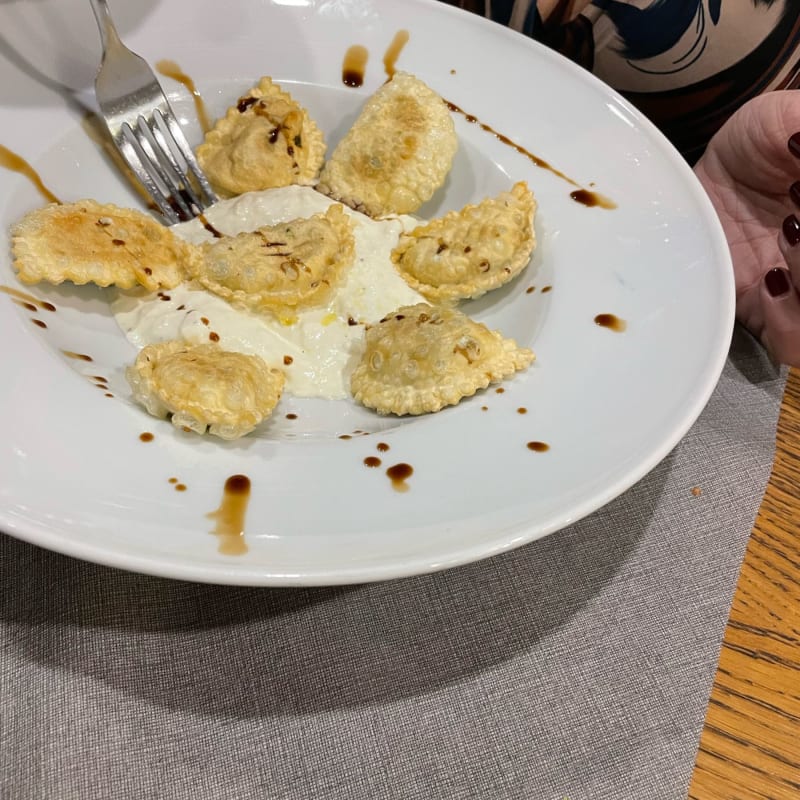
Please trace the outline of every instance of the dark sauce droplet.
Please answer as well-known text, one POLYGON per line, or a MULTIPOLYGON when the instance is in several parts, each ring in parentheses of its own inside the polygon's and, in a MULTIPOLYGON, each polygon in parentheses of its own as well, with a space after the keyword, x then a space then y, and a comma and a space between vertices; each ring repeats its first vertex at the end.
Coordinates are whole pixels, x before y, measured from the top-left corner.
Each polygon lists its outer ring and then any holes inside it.
POLYGON ((56 312, 56 306, 49 302, 40 300, 32 295, 28 293, 12 287, 4 285, 0 285, 0 292, 4 293, 12 297, 15 302, 29 311, 34 311, 41 309, 51 312, 56 312))
POLYGON ((487 406, 483 405, 485 406, 481 406, 481 411, 488 411, 488 406, 487 406))
POLYGON ((150 432, 142 432, 139 437, 140 441, 145 442, 150 442, 154 440, 154 435, 150 432))
POLYGON ((45 329, 49 326, 43 321, 35 318, 31 320, 34 324, 41 328, 45 329))
POLYGON ((296 413, 288 413, 285 415, 287 420, 296 420, 298 417, 296 413))
POLYGON ((248 477, 243 475, 233 475, 227 479, 224 488, 225 494, 241 496, 250 494, 251 483, 248 477))
POLYGON ((527 408, 523 407, 519 407, 517 410, 517 413, 522 415, 527 414, 527 408))
POLYGON ((604 313, 602 314, 598 314, 594 319, 595 324, 601 327, 604 327, 615 332, 624 332, 627 327, 626 321, 613 314, 604 313))
POLYGON ((545 452, 550 449, 549 445, 543 442, 539 441, 532 441, 527 443, 527 448, 533 451, 538 452, 545 452))
POLYGON ((550 285, 547 285, 542 288, 541 293, 549 293, 554 288, 550 285))
POLYGON ((284 355, 283 360, 283 364, 287 366, 291 365, 293 362, 293 357, 289 355, 284 355))
POLYGON ((391 80, 395 73, 396 69, 396 63, 403 49, 409 40, 409 32, 406 30, 399 30, 388 47, 383 58, 384 69, 387 76, 387 80, 391 80))
POLYGON ((343 434, 338 436, 338 438, 342 440, 348 440, 352 439, 352 436, 349 434, 343 434))
MULTIPOLYGON (((219 539, 219 552, 226 555, 241 555, 247 552, 248 548, 244 538, 245 528, 245 519, 251 491, 251 483, 248 477, 244 475, 232 475, 226 481, 224 487, 222 501, 218 509, 208 514, 208 518, 216 520, 216 526, 213 532, 219 539)), ((176 490, 183 485, 178 483, 176 490)))
POLYGON ((342 82, 345 86, 349 86, 355 89, 364 84, 364 73, 359 70, 349 69, 346 66, 342 68, 342 82))
POLYGON ((588 206, 595 206, 606 209, 613 209, 617 207, 616 203, 604 195, 581 188, 577 182, 540 157, 480 120, 474 115, 465 112, 462 108, 447 100, 443 100, 451 112, 461 114, 468 123, 476 124, 483 130, 492 135, 503 144, 511 148, 528 159, 534 166, 547 171, 568 183, 578 188, 570 194, 573 200, 588 206))
POLYGON ((67 357, 75 360, 79 360, 89 362, 93 361, 92 357, 86 354, 78 353, 71 351, 66 350, 62 350, 62 353, 67 357))
POLYGON ((186 491, 187 490, 187 486, 185 484, 181 483, 177 483, 174 488, 175 488, 175 491, 182 492, 186 491))
POLYGON ((213 342, 219 342, 220 338, 219 334, 213 331, 212 330, 209 334, 209 340, 213 342))
POLYGON ((0 144, 0 166, 4 167, 9 170, 23 175, 30 181, 45 200, 52 203, 59 203, 61 202, 44 184, 38 173, 27 161, 17 154, 0 144))
POLYGON ((205 230, 212 234, 213 237, 218 239, 220 238, 224 238, 223 234, 213 226, 203 213, 199 213, 197 217, 202 224, 205 230))
POLYGON ((535 290, 535 286, 531 286, 526 289, 526 294, 530 294, 534 292, 535 290))
POLYGON ((451 112, 463 115, 467 122, 472 124, 476 124, 483 130, 492 135, 503 144, 510 147, 517 152, 525 157, 538 168, 548 171, 570 184, 570 185, 578 187, 578 183, 543 159, 537 156, 522 146, 497 131, 489 125, 480 121, 477 117, 464 111, 461 107, 449 101, 443 100, 451 112))
POLYGON ((161 60, 155 63, 157 70, 163 75, 171 78, 182 84, 192 95, 198 120, 204 133, 208 132, 211 128, 208 114, 202 97, 191 77, 184 73, 176 62, 169 60, 161 60))
POLYGON ((62 353, 67 357, 72 359, 84 361, 88 362, 92 362, 93 360, 91 356, 85 354, 73 352, 73 351, 62 350, 62 353))
POLYGON ((178 478, 176 477, 171 477, 167 480, 170 484, 174 484, 178 483, 178 478))
POLYGON ((410 488, 406 482, 409 477, 413 474, 413 467, 406 463, 399 463, 387 468, 386 473, 392 483, 392 487, 399 492, 407 492, 410 488))
POLYGON ((250 96, 246 96, 239 99, 237 105, 237 109, 239 113, 244 113, 249 108, 258 102, 258 98, 250 96))
POLYGON ((381 459, 377 457, 373 456, 369 456, 364 458, 363 462, 367 467, 372 468, 376 468, 382 465, 381 459))
POLYGON ((612 210, 617 208, 617 204, 609 198, 599 193, 584 189, 579 189, 570 193, 570 197, 576 202, 587 207, 599 207, 605 209, 612 210))
POLYGON ((386 443, 382 442, 380 442, 376 445, 376 449, 380 452, 387 452, 390 450, 390 446, 386 443))
POLYGON ((502 387, 500 387, 495 390, 495 391, 497 394, 501 394, 505 392, 505 389, 502 387))
POLYGON ((342 69, 342 81, 345 85, 353 88, 357 88, 363 85, 363 83, 368 56, 368 50, 364 47, 360 45, 354 45, 347 49, 343 62, 342 69))

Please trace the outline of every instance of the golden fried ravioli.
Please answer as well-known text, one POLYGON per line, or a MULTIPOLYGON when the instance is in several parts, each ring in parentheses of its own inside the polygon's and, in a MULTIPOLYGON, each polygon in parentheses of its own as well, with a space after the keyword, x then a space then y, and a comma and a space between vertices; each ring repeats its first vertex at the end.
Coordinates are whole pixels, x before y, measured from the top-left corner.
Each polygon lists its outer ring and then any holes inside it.
POLYGON ((77 284, 93 283, 103 287, 114 285, 125 290, 139 284, 151 291, 175 287, 185 279, 187 269, 198 255, 198 249, 178 238, 172 231, 141 212, 84 199, 75 203, 51 204, 30 212, 12 227, 12 250, 15 268, 22 283, 33 284, 42 281, 57 284, 67 281, 77 284))
POLYGON ((125 373, 135 400, 144 406, 151 415, 161 418, 171 415, 172 425, 202 434, 207 431, 224 439, 236 439, 249 433, 273 411, 280 398, 285 379, 282 371, 271 368, 258 356, 225 351, 217 344, 190 345, 177 341, 145 346, 125 373))
POLYGON ((403 234, 392 253, 392 260, 408 284, 434 303, 467 298, 475 298, 510 281, 528 264, 535 242, 533 219, 536 208, 534 197, 524 182, 519 182, 509 191, 484 200, 479 205, 469 205, 403 234))
POLYGON ((381 414, 414 415, 438 411, 445 406, 457 404, 460 400, 529 366, 535 358, 532 351, 517 346, 515 342, 471 319, 456 309, 417 304, 402 307, 366 330, 366 349, 351 377, 351 391, 357 401, 381 414))
POLYGON ((198 162, 221 196, 233 196, 246 192, 297 184, 311 184, 316 179, 324 158, 326 147, 323 134, 304 108, 269 78, 265 77, 227 112, 226 116, 218 120, 197 150, 198 162))
POLYGON ((398 72, 368 100, 350 131, 345 136, 323 168, 317 189, 373 217, 394 213, 410 213, 418 209, 444 181, 451 167, 458 143, 451 115, 442 98, 420 80, 408 73, 398 72))
POLYGON ((355 247, 351 223, 342 206, 337 204, 329 207, 325 213, 265 227, 233 237, 226 237, 204 246, 202 259, 196 262, 193 277, 206 288, 232 303, 253 309, 284 313, 324 302, 354 259, 355 247))

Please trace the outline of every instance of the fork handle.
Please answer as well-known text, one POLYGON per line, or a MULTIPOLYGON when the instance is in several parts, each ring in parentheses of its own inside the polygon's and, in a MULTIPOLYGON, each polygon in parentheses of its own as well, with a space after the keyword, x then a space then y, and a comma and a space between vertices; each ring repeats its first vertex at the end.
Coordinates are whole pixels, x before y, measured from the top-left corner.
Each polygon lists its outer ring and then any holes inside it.
POLYGON ((107 2, 107 0, 89 0, 98 25, 103 49, 105 52, 111 46, 121 43, 120 39, 111 17, 107 2))

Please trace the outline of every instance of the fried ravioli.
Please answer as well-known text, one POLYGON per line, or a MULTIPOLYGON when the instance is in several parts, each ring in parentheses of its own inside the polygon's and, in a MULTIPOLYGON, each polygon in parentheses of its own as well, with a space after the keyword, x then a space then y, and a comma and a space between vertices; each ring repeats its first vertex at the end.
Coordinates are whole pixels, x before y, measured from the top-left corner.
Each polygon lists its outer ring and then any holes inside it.
POLYGON ((336 148, 323 168, 317 188, 325 194, 373 217, 414 212, 442 185, 451 167, 458 143, 451 115, 442 98, 420 80, 408 73, 398 72, 368 100, 353 126, 336 148))
POLYGON ((325 213, 261 228, 255 231, 221 239, 204 247, 203 258, 195 263, 196 267, 193 277, 204 287, 232 303, 252 309, 286 313, 324 302, 354 259, 355 247, 351 224, 342 206, 337 204, 329 207, 325 213))
POLYGON ((197 150, 198 161, 212 184, 222 196, 233 196, 247 192, 296 184, 311 184, 316 178, 322 165, 326 149, 323 134, 308 114, 289 93, 283 90, 268 77, 263 77, 259 84, 242 97, 213 127, 197 150))
POLYGON ((144 406, 151 415, 161 418, 170 415, 173 426, 201 434, 207 432, 225 439, 235 439, 247 434, 272 413, 280 398, 284 383, 284 372, 269 367, 260 357, 226 351, 216 344, 189 345, 177 340, 144 347, 140 352, 134 365, 127 368, 126 375, 136 401, 144 406))
POLYGON ((454 309, 417 304, 403 307, 366 330, 366 349, 351 377, 351 391, 357 401, 381 414, 414 415, 438 411, 446 406, 455 404, 492 383, 497 383, 530 365, 534 359, 533 353, 454 309))
POLYGON ((169 229, 142 212, 84 199, 75 203, 51 204, 31 212, 12 227, 12 250, 15 268, 21 281, 29 285, 42 281, 57 284, 67 281, 80 285, 90 283, 103 287, 114 285, 125 290, 140 284, 150 291, 173 288, 185 279, 187 269, 198 255, 197 249, 179 238, 169 229))
POLYGON ((511 190, 433 220, 402 235, 392 254, 394 264, 410 286, 433 302, 443 302, 477 297, 510 281, 528 264, 535 244, 533 221, 536 208, 535 199, 525 183, 521 182, 514 185, 511 190))

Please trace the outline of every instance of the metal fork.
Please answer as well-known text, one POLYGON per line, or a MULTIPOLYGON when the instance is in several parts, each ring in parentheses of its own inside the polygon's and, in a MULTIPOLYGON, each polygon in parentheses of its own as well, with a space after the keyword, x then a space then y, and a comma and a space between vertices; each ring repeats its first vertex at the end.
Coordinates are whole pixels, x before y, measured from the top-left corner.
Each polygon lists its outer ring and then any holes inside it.
POLYGON ((204 208, 217 201, 217 197, 199 166, 155 75, 144 59, 134 53, 123 44, 112 21, 106 0, 90 0, 99 29, 103 48, 103 56, 95 81, 96 98, 114 144, 170 224, 196 217, 204 208))

